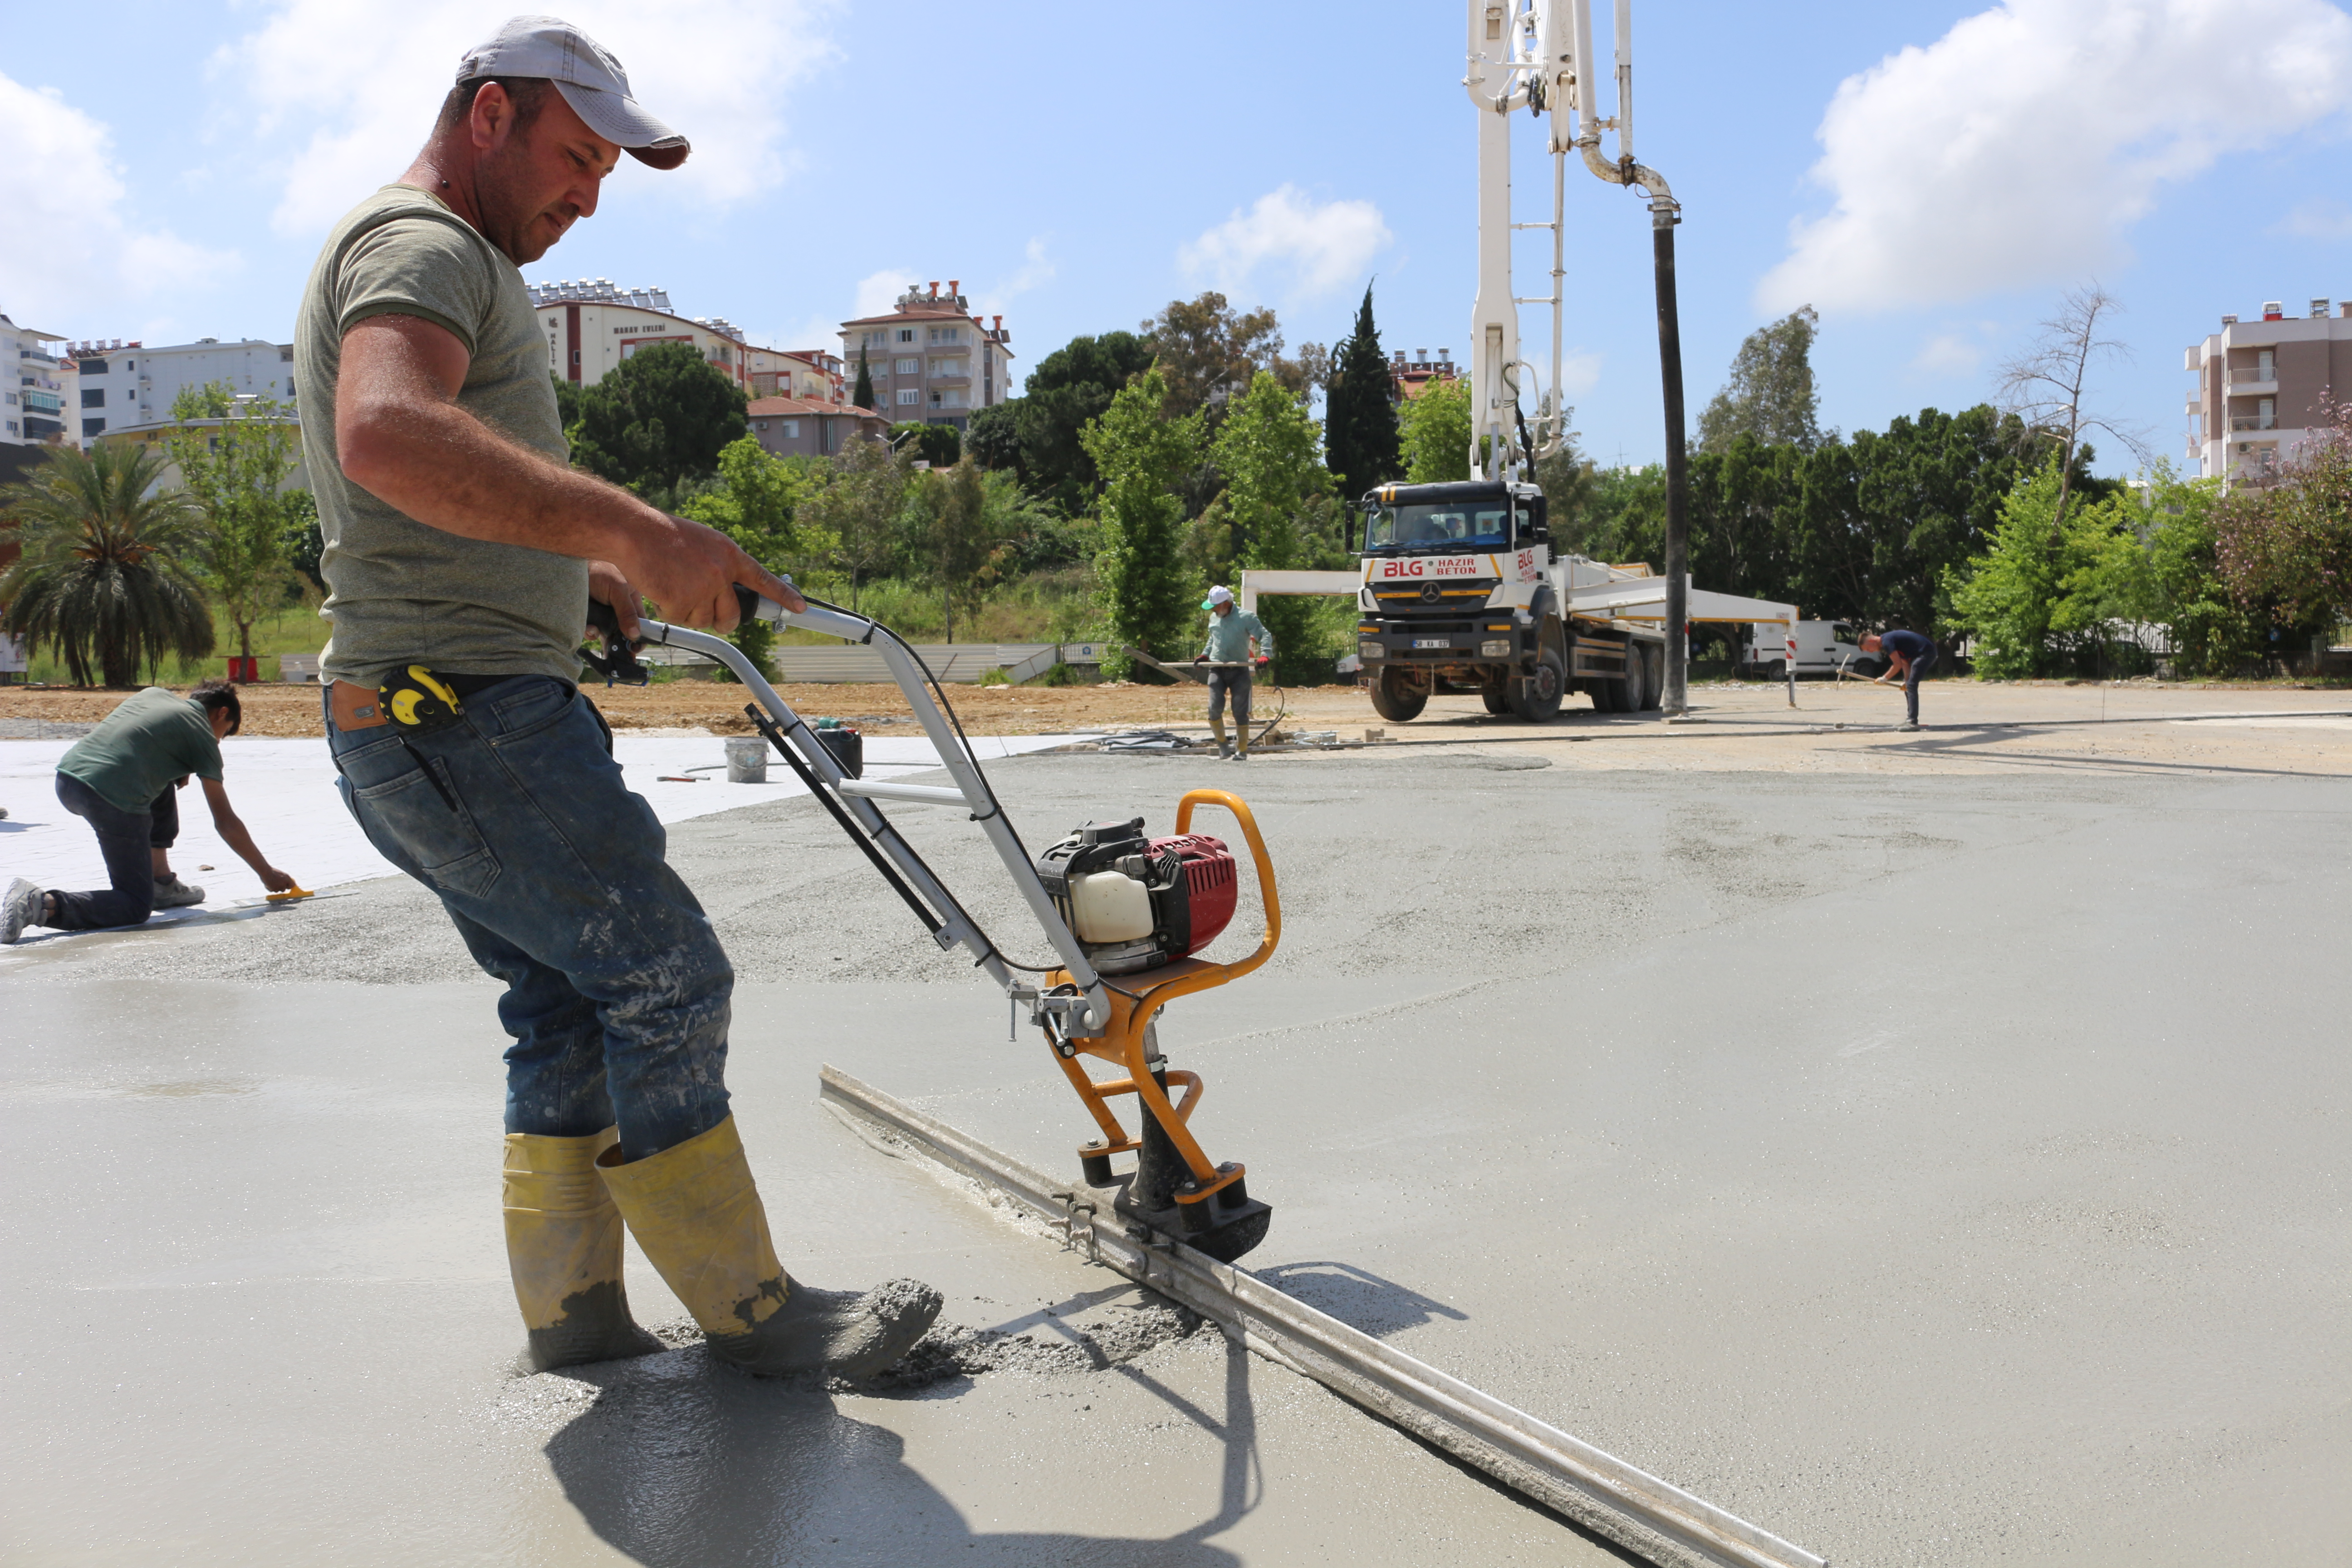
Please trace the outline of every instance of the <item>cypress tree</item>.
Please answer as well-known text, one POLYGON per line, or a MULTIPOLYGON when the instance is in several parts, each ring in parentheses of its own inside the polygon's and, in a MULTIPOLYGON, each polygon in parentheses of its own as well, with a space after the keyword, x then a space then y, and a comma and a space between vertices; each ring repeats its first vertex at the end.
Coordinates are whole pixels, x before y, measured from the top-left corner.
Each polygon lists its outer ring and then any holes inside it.
POLYGON ((1374 324, 1371 289, 1368 284, 1351 335, 1337 345, 1328 397, 1325 439, 1328 468, 1339 481, 1342 499, 1351 504, 1374 486, 1402 476, 1400 430, 1391 374, 1374 324))
POLYGON ((869 411, 875 406, 874 393, 870 375, 866 349, 861 344, 857 373, 852 397, 854 405, 869 411))

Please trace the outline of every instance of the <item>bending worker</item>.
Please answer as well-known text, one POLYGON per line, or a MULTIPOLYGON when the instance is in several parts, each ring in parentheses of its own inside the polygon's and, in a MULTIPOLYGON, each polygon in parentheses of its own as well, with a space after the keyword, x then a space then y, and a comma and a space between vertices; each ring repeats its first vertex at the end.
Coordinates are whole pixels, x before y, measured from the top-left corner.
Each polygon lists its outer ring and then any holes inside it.
POLYGON ((185 699, 154 686, 127 699, 59 759, 55 790, 65 809, 86 819, 97 836, 111 888, 101 891, 42 890, 20 878, 0 900, 0 942, 15 943, 27 926, 85 930, 140 925, 154 910, 200 905, 205 890, 182 881, 169 866, 168 853, 179 832, 176 790, 199 777, 217 833, 273 893, 293 889, 296 881, 266 860, 231 805, 224 784, 220 742, 241 725, 241 703, 232 685, 215 680, 198 686, 185 699))
POLYGON ((1255 639, 1264 656, 1271 657, 1272 637, 1254 613, 1239 610, 1228 587, 1213 585, 1201 607, 1211 614, 1206 646, 1193 662, 1217 665, 1208 674, 1208 720, 1222 756, 1247 760, 1250 736, 1252 671, 1252 643, 1255 639), (1238 735, 1238 751, 1225 737, 1223 711, 1229 695, 1238 735))
POLYGON ((1874 683, 1892 684, 1900 676, 1905 691, 1907 717, 1903 730, 1918 731, 1918 692, 1920 681, 1937 661, 1937 650, 1930 639, 1921 634, 1904 628, 1864 637, 1861 646, 1864 652, 1885 652, 1890 666, 1874 683))
POLYGON ((437 894, 478 964, 506 984, 505 1226, 511 1276, 536 1369, 649 1353, 665 1348, 633 1321, 622 1286, 623 1223, 725 1360, 754 1373, 868 1374, 903 1355, 937 1316, 938 1292, 905 1279, 860 1296, 815 1290, 789 1279, 779 1262, 723 1086, 733 973, 703 909, 665 858, 665 830, 611 756, 608 729, 575 684, 591 596, 635 633, 641 589, 675 622, 727 631, 738 622, 736 584, 796 611, 804 601, 718 531, 659 511, 625 490, 572 468, 551 378, 551 347, 520 273, 588 215, 625 150, 654 170, 676 169, 689 145, 634 100, 620 62, 567 23, 528 16, 466 55, 425 147, 399 181, 368 195, 332 228, 306 286, 297 322, 296 375, 325 547, 329 742, 345 802, 379 851, 437 894))

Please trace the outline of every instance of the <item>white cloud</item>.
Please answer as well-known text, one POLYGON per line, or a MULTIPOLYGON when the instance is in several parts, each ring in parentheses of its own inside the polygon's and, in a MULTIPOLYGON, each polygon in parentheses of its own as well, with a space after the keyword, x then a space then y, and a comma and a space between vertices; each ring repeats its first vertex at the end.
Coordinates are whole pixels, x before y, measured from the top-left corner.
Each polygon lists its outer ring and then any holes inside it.
MULTIPOLYGON (((280 234, 306 237, 323 229, 367 191, 397 177, 421 146, 462 54, 514 13, 511 0, 274 0, 261 26, 216 53, 212 67, 242 101, 257 106, 255 127, 266 150, 278 141, 283 186, 272 224, 280 234)), ((788 139, 789 89, 837 53, 815 26, 830 0, 667 0, 656 9, 601 0, 572 0, 563 14, 622 59, 637 100, 688 138, 694 152, 680 170, 661 175, 625 158, 619 179, 652 180, 715 205, 736 203, 776 186, 797 161, 788 139)))
POLYGON ((1393 238, 1378 208, 1367 200, 1337 200, 1318 205, 1294 185, 1285 184, 1180 248, 1178 263, 1190 275, 1205 278, 1229 295, 1245 286, 1262 266, 1287 268, 1290 286, 1299 296, 1320 296, 1360 281, 1373 257, 1393 238))
POLYGON ((2315 197, 2299 204, 2269 230, 2273 233, 2314 238, 2337 240, 2352 238, 2352 207, 2342 201, 2328 197, 2315 197))
POLYGON ((1982 362, 1983 351, 1958 332, 1948 331, 1935 334, 1924 344, 1910 363, 1910 369, 1922 374, 1958 376, 1973 373, 1982 362))
POLYGON ((1055 280, 1058 268, 1047 255, 1045 238, 1036 236, 1026 242, 1023 265, 1006 280, 984 287, 977 287, 967 295, 973 300, 976 315, 1007 310, 1013 299, 1055 280))
POLYGON ((0 305, 19 325, 41 330, 120 335, 127 330, 121 314, 131 301, 184 294, 237 267, 238 257, 184 242, 164 229, 141 226, 126 209, 126 187, 112 156, 112 136, 107 126, 68 104, 55 89, 31 89, 0 74, 0 123, 11 128, 11 153, 0 163, 0 213, 8 214, 7 239, 0 245, 0 305))
POLYGON ((853 308, 848 320, 882 314, 891 310, 899 296, 920 282, 913 272, 900 268, 887 268, 868 275, 859 281, 855 291, 853 308))
MULTIPOLYGON (((1600 353, 1577 350, 1563 350, 1560 382, 1566 397, 1574 398, 1591 391, 1600 384, 1603 358, 1600 353)), ((1527 352, 1528 342, 1523 339, 1522 353, 1527 352)))
POLYGON ((1995 290, 2079 278, 2127 258, 2124 233, 2152 207, 2163 185, 2199 174, 2224 153, 2258 148, 2330 118, 2352 101, 2352 18, 2326 0, 2012 0, 1962 21, 1929 47, 1908 47, 1842 83, 1817 132, 1825 152, 1811 175, 1835 195, 1828 215, 1792 225, 1792 253, 1760 281, 1756 301, 1769 314, 1810 302, 1826 313, 1960 300, 1995 290))

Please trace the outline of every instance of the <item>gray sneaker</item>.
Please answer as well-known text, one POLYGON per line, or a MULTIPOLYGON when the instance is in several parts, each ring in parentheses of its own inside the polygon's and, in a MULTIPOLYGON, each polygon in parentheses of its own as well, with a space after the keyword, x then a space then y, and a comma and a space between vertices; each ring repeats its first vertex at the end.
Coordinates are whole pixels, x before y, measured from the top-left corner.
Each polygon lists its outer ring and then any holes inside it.
POLYGON ((1906 721, 1898 726, 1899 730, 1906 731, 1916 731, 1922 727, 1916 721, 1906 721))
POLYGON ((205 894, 204 888, 184 883, 173 872, 154 879, 154 908, 161 910, 198 905, 205 901, 205 894))
POLYGON ((39 924, 44 902, 44 892, 34 884, 23 879, 15 879, 10 884, 5 896, 0 896, 0 944, 12 944, 17 942, 26 927, 39 924))

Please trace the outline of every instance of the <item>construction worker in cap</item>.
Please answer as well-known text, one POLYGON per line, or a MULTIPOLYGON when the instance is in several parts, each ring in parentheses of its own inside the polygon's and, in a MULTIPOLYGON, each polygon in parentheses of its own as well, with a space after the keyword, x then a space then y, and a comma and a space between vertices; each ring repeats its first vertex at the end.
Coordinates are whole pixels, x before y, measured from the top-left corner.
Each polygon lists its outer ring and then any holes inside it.
POLYGON ((665 830, 612 760, 609 729, 574 683, 592 597, 635 633, 642 590, 675 622, 727 632, 738 623, 738 584, 796 611, 804 601, 725 536, 572 468, 549 372, 580 381, 583 365, 543 329, 520 272, 589 215, 624 152, 657 171, 680 165, 689 144, 635 101, 619 60, 565 22, 525 16, 465 56, 425 147, 400 179, 365 197, 331 229, 303 291, 295 344, 304 451, 319 509, 332 637, 322 658, 330 745, 345 802, 379 851, 438 894, 478 964, 507 985, 498 1011, 508 1035, 504 1206, 510 1273, 537 1370, 663 1350, 632 1320, 622 1284, 623 1223, 700 1325, 715 1355, 754 1373, 866 1375, 903 1355, 937 1316, 939 1293, 908 1279, 859 1295, 814 1290, 787 1278, 777 1258, 723 1087, 733 973, 701 906, 665 859, 665 830))
POLYGON ((1211 614, 1206 646, 1193 662, 1218 666, 1208 672, 1208 720, 1222 757, 1247 761, 1249 742, 1253 640, 1258 645, 1262 658, 1271 658, 1273 637, 1254 613, 1239 610, 1228 587, 1213 585, 1201 607, 1211 614), (1230 695, 1239 747, 1226 738, 1223 713, 1230 695))

